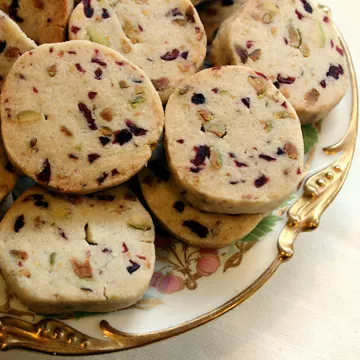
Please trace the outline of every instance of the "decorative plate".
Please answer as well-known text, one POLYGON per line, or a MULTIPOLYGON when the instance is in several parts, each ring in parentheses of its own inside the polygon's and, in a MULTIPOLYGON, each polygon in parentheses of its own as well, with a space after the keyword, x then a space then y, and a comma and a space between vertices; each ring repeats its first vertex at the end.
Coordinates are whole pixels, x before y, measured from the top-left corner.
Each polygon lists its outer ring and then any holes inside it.
MULTIPOLYGON (((306 171, 298 191, 261 223, 246 237, 233 246, 219 250, 207 250, 187 246, 161 233, 156 238, 157 255, 156 270, 149 289, 144 298, 131 308, 108 314, 77 313, 60 315, 45 318, 26 309, 11 295, 0 277, 0 324, 0 345, 2 350, 25 348, 51 353, 66 354, 95 354, 128 349, 168 338, 199 326, 234 308, 258 290, 274 273, 279 266, 292 257, 294 242, 300 232, 313 230, 318 227, 322 213, 337 195, 344 183, 351 165, 356 140, 358 115, 358 90, 353 64, 344 40, 340 35, 346 52, 351 78, 351 91, 325 121, 314 125, 303 126, 306 155, 306 171)), ((4 211, 11 202, 9 198, 0 207, 4 211)))

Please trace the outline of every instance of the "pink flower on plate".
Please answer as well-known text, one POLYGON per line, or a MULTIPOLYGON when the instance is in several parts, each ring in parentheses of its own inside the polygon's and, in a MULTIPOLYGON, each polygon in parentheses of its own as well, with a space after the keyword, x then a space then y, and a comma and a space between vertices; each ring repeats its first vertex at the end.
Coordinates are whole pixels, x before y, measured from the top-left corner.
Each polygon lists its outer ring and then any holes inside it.
POLYGON ((209 254, 209 255, 202 256, 198 259, 197 266, 197 271, 199 275, 204 276, 208 276, 216 272, 220 265, 220 261, 218 256, 216 255, 209 254))
POLYGON ((167 294, 171 294, 179 291, 184 289, 185 285, 183 279, 171 273, 168 273, 165 275, 160 272, 155 272, 150 284, 151 284, 152 287, 156 287, 156 288, 160 293, 167 294))

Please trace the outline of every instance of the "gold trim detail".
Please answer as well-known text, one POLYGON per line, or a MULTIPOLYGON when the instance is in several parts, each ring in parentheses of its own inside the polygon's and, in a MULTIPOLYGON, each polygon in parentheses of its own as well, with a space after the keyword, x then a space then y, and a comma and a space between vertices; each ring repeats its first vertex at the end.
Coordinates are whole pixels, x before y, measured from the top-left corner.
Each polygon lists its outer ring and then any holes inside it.
MULTIPOLYGON (((358 126, 358 89, 354 66, 349 50, 343 37, 339 32, 339 37, 345 50, 347 61, 349 66, 352 91, 352 108, 350 124, 344 137, 337 144, 323 149, 326 154, 331 155, 342 152, 340 158, 327 168, 310 177, 305 183, 303 196, 291 207, 288 213, 288 221, 281 233, 278 240, 278 254, 271 264, 256 281, 238 295, 212 311, 192 320, 168 329, 142 334, 132 334, 116 331, 105 319, 99 323, 106 340, 97 340, 86 335, 57 320, 47 319, 42 320, 35 324, 11 317, 0 317, 0 350, 6 350, 24 348, 38 351, 68 355, 76 355, 97 354, 128 349, 149 344, 175 336, 200 326, 218 317, 234 308, 243 302, 256 292, 274 273, 280 265, 292 257, 294 250, 294 242, 299 232, 315 230, 319 225, 321 216, 340 191, 347 177, 354 156, 358 126)), ((329 9, 324 6, 320 6, 325 12, 330 13, 329 9)))

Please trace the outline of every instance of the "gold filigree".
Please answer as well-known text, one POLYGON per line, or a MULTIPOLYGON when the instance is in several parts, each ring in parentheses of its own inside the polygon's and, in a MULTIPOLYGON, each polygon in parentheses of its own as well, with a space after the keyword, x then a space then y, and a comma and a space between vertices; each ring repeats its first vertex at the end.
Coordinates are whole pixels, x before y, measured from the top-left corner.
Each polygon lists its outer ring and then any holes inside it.
MULTIPOLYGON (((192 320, 164 330, 143 334, 131 334, 118 331, 105 320, 101 321, 100 327, 107 340, 97 340, 82 333, 57 320, 45 319, 35 324, 11 317, 0 317, 0 346, 2 350, 18 348, 25 348, 45 352, 71 355, 88 354, 97 354, 133 348, 169 338, 195 328, 218 317, 242 303, 264 285, 282 263, 292 257, 295 239, 300 232, 314 230, 319 226, 321 216, 324 211, 334 199, 344 184, 350 168, 355 149, 358 121, 358 92, 354 66, 347 45, 339 32, 349 66, 352 89, 352 109, 350 125, 345 136, 335 145, 325 148, 324 152, 329 155, 343 152, 338 160, 328 167, 309 178, 304 184, 304 194, 290 209, 288 213, 289 219, 278 239, 278 254, 271 264, 260 276, 256 281, 235 297, 212 311, 192 320)), ((329 14, 330 10, 324 6, 320 6, 322 10, 329 14)))

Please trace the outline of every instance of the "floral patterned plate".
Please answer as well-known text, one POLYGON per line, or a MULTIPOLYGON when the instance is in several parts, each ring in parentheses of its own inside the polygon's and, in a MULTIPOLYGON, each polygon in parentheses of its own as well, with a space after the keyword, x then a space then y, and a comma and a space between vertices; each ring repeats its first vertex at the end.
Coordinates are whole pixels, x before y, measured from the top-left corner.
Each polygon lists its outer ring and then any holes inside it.
MULTIPOLYGON (((299 185, 299 190, 262 222, 247 236, 232 246, 219 250, 207 250, 188 246, 159 231, 156 238, 157 257, 156 268, 150 287, 144 298, 131 308, 108 314, 94 314, 81 312, 45 317, 31 312, 11 296, 0 277, 0 345, 2 349, 24 348, 62 354, 91 354, 127 349, 165 339, 196 327, 213 319, 241 303, 261 287, 282 263, 291 258, 295 238, 302 231, 315 229, 319 224, 321 214, 335 197, 346 179, 354 152, 357 131, 358 103, 357 84, 350 56, 344 43, 350 69, 352 89, 341 103, 323 122, 303 127, 306 155, 306 181, 299 185)), ((26 185, 23 179, 16 190, 15 195, 26 185)), ((0 208, 3 212, 12 200, 8 199, 0 208)))

